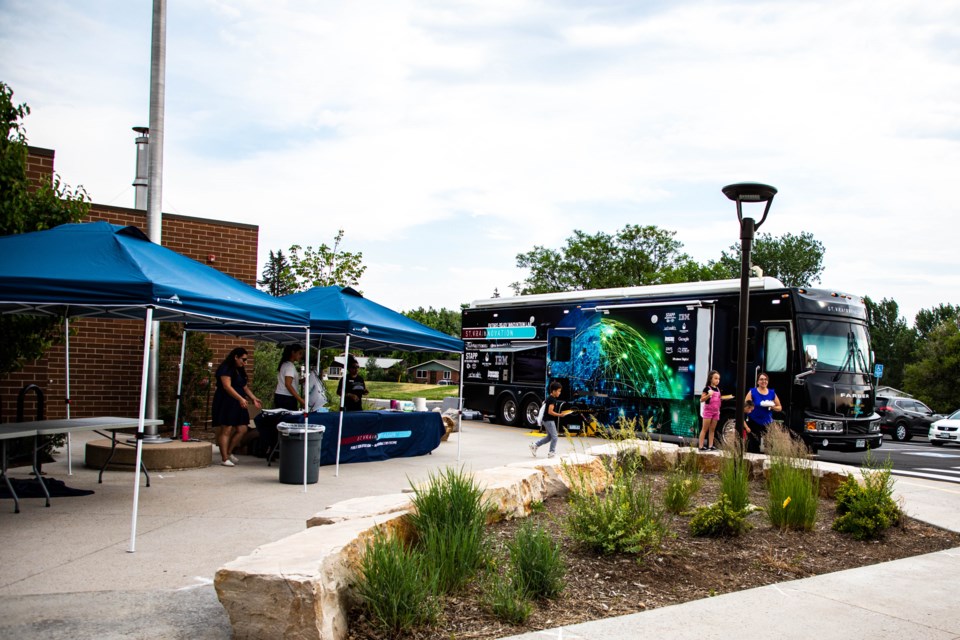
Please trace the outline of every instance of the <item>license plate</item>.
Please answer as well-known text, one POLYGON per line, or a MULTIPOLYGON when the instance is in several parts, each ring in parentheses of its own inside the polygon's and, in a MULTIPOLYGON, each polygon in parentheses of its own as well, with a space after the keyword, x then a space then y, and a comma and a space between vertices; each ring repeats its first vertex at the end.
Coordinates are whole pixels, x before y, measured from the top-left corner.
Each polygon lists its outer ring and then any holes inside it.
POLYGON ((856 441, 856 448, 864 448, 867 442, 863 439, 859 439, 857 440, 856 441))
POLYGON ((944 433, 941 433, 937 435, 938 438, 947 439, 952 439, 952 436, 948 434, 944 433))

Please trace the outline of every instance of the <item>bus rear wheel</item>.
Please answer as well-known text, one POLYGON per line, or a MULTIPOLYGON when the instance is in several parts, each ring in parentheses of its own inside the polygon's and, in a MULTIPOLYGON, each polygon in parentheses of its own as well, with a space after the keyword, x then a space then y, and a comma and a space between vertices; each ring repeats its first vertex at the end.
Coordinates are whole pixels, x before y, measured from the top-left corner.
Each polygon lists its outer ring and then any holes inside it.
POLYGON ((537 422, 537 417, 541 406, 541 402, 537 397, 531 396, 523 400, 520 413, 523 419, 523 426, 532 429, 539 429, 537 422))

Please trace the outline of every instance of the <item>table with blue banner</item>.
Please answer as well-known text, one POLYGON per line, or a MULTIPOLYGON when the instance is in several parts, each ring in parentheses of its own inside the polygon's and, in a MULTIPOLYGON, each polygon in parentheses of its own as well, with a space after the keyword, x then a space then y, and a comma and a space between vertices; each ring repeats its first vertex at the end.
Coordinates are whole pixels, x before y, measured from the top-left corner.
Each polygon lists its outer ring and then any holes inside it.
MULTIPOLYGON (((445 431, 440 412, 357 411, 343 413, 343 429, 340 441, 340 463, 365 462, 400 457, 412 457, 428 454, 438 447, 445 431)), ((321 443, 320 465, 331 465, 336 463, 336 444, 340 414, 336 412, 311 412, 308 423, 326 426, 321 443)), ((261 413, 255 420, 258 431, 268 441, 276 441, 276 426, 279 422, 303 423, 303 413, 261 413)))

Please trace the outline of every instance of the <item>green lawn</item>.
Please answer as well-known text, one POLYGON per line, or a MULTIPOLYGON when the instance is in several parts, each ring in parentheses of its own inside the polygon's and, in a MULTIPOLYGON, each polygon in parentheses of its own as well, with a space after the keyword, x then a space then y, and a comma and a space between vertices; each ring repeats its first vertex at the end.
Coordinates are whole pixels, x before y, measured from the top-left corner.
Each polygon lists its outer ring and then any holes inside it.
MULTIPOLYGON (((455 385, 444 385, 446 386, 409 383, 377 382, 367 382, 366 385, 369 392, 368 398, 400 400, 412 400, 418 397, 422 397, 428 400, 440 400, 450 396, 457 397, 459 388, 455 385)), ((330 408, 339 407, 339 399, 336 394, 338 380, 328 380, 324 382, 328 395, 331 399, 330 408)))

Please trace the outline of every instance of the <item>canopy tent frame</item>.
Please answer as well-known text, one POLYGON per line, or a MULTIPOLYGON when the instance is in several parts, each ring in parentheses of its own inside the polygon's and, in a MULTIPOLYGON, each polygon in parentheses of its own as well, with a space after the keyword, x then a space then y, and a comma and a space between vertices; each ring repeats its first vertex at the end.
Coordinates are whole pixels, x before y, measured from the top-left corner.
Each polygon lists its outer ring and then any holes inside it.
MULTIPOLYGON (((281 299, 306 310, 310 316, 310 326, 315 335, 316 344, 306 343, 318 349, 343 346, 345 362, 349 359, 350 347, 364 352, 379 350, 396 350, 414 352, 445 352, 463 354, 463 344, 461 340, 428 327, 366 298, 352 287, 333 286, 314 287, 306 291, 282 296, 281 299)), ((187 330, 217 333, 281 343, 290 341, 288 336, 269 327, 262 329, 238 327, 215 327, 199 325, 188 325, 187 330)), ((463 360, 461 355, 461 377, 459 391, 458 429, 462 429, 462 382, 463 360)), ((341 410, 337 438, 338 445, 342 438, 343 414, 341 410)), ((337 446, 335 476, 339 477, 339 446, 337 446)), ((342 409, 345 398, 345 385, 340 400, 342 409)), ((456 461, 460 461, 460 437, 456 461)))
MULTIPOLYGON (((304 310, 274 298, 226 274, 152 242, 137 227, 114 225, 104 222, 63 224, 48 230, 0 237, 0 315, 17 314, 64 317, 69 346, 69 318, 95 318, 145 320, 144 343, 136 449, 136 469, 141 465, 152 322, 200 320, 216 326, 236 324, 276 327, 288 332, 309 332, 309 318, 304 310)), ((129 553, 135 552, 139 496, 139 473, 135 473, 129 553)), ((69 357, 67 353, 67 414, 70 418, 69 357)))

